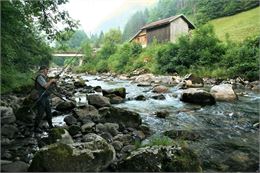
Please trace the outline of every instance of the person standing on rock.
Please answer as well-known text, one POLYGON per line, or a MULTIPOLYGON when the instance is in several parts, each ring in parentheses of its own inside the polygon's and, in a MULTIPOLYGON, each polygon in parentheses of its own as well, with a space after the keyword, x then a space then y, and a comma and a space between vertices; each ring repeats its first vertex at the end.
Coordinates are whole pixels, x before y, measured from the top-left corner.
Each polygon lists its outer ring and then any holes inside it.
POLYGON ((48 81, 48 76, 47 78, 48 71, 48 67, 44 65, 40 67, 39 72, 35 80, 35 89, 38 91, 39 99, 38 99, 36 104, 38 112, 37 113, 35 118, 34 129, 35 132, 41 132, 41 130, 39 127, 40 123, 43 118, 44 113, 46 113, 46 117, 49 127, 49 128, 53 128, 52 121, 52 116, 50 103, 49 98, 50 100, 49 95, 50 95, 48 91, 46 91, 50 86, 52 83, 56 83, 57 81, 57 79, 52 79, 48 81))

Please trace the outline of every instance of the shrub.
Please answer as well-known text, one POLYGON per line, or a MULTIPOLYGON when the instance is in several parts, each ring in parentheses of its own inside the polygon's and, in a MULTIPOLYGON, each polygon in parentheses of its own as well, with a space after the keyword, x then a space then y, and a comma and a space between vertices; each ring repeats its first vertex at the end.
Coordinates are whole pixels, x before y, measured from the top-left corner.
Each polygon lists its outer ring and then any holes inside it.
POLYGON ((257 80, 259 77, 259 46, 260 36, 255 36, 257 37, 252 37, 247 39, 243 42, 238 44, 233 43, 229 43, 227 46, 228 48, 226 53, 221 63, 224 67, 228 69, 227 71, 230 76, 230 77, 234 78, 235 77, 240 76, 248 80, 257 80))

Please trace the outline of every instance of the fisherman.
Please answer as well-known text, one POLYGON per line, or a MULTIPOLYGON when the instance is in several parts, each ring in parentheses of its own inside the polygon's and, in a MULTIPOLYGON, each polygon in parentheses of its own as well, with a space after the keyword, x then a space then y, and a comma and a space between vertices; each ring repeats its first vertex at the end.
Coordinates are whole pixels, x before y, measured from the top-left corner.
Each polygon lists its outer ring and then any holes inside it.
POLYGON ((39 72, 35 80, 35 88, 38 92, 39 100, 38 99, 36 104, 38 112, 37 114, 36 114, 34 126, 34 132, 42 132, 42 131, 39 126, 41 121, 43 118, 44 113, 46 113, 46 117, 49 127, 49 128, 53 128, 52 120, 52 116, 50 103, 49 98, 50 92, 48 92, 48 90, 51 85, 52 84, 57 82, 57 79, 52 79, 48 81, 48 76, 47 78, 48 71, 48 67, 44 65, 40 67, 39 72))

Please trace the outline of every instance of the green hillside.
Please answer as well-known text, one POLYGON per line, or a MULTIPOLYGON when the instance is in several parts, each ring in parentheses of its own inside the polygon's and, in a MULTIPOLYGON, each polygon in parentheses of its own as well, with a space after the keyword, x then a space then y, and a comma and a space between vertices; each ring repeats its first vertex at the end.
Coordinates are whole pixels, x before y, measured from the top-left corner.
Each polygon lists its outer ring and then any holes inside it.
POLYGON ((220 18, 210 21, 209 23, 213 24, 215 31, 220 40, 225 40, 225 36, 227 32, 230 36, 230 40, 240 42, 242 41, 249 36, 259 35, 260 33, 260 7, 258 7, 251 10, 237 14, 232 16, 220 18))

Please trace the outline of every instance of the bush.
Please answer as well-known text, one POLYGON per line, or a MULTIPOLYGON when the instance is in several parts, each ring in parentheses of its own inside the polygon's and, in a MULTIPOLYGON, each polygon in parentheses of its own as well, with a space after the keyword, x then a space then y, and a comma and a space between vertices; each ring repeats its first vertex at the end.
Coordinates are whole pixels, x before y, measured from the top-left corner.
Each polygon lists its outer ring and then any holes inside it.
POLYGON ((251 81, 253 80, 257 80, 259 77, 259 45, 260 37, 258 36, 256 37, 252 37, 247 39, 243 42, 239 44, 231 43, 230 42, 227 46, 228 48, 226 53, 221 63, 223 67, 224 67, 228 69, 227 71, 230 77, 234 78, 235 77, 240 76, 246 79, 251 81))

